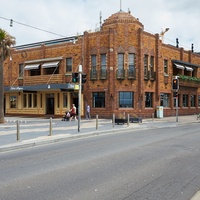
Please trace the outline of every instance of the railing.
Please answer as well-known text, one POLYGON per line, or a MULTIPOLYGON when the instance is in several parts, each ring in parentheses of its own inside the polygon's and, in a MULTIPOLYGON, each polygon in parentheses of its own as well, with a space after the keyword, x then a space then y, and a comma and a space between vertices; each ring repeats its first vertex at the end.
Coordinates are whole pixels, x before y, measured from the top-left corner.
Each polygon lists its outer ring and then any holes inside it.
POLYGON ((90 73, 90 80, 97 80, 97 74, 98 76, 97 70, 91 70, 90 73))
POLYGON ((51 75, 47 75, 31 76, 25 76, 24 79, 24 83, 22 84, 27 85, 35 85, 36 83, 39 84, 55 83, 63 83, 64 79, 65 78, 63 74, 55 74, 51 75))
POLYGON ((119 68, 116 72, 116 78, 120 80, 125 79, 125 70, 124 69, 120 69, 119 71, 119 68))
POLYGON ((135 80, 136 78, 136 69, 132 70, 133 69, 128 69, 127 72, 127 78, 130 80, 135 80))
POLYGON ((100 72, 100 79, 103 80, 107 79, 107 73, 106 69, 101 69, 100 72))

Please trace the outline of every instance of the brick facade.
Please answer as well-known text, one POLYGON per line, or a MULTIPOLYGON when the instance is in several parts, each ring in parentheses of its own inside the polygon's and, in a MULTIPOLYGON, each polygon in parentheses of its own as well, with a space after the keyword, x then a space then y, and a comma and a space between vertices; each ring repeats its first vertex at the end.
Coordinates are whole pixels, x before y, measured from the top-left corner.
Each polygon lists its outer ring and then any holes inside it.
POLYGON ((172 88, 172 81, 173 77, 179 74, 199 79, 188 81, 179 78, 180 85, 179 94, 179 114, 183 115, 200 113, 200 84, 199 80, 200 76, 200 55, 191 51, 186 51, 182 48, 164 44, 160 38, 159 34, 151 34, 144 31, 143 24, 131 15, 132 14, 121 11, 110 16, 103 24, 99 31, 90 33, 85 31, 83 35, 70 38, 64 38, 59 40, 47 41, 30 45, 19 46, 11 51, 12 60, 7 59, 4 64, 4 83, 7 88, 12 86, 15 90, 5 89, 6 110, 6 114, 22 114, 43 115, 47 114, 48 101, 46 96, 51 93, 54 100, 53 114, 56 116, 62 115, 66 109, 70 109, 71 103, 77 100, 77 91, 68 89, 64 92, 58 86, 56 89, 41 89, 41 85, 62 84, 73 84, 71 78, 72 72, 78 72, 78 65, 83 65, 83 72, 87 74, 87 82, 83 85, 82 104, 82 116, 85 112, 84 109, 86 104, 91 105, 91 116, 99 115, 99 117, 111 117, 113 113, 117 115, 121 113, 140 116, 144 118, 149 117, 156 113, 157 106, 161 106, 165 100, 168 106, 164 105, 164 116, 170 116, 175 115, 174 98, 172 88), (34 90, 16 90, 21 86, 35 86, 36 90, 37 105, 24 107, 24 94, 30 94, 34 90), (29 64, 36 64, 40 64, 39 75, 31 75, 31 70, 24 70, 23 76, 19 76, 19 66, 21 63, 25 67, 29 64), (53 62, 52 60, 59 62, 58 73, 46 74, 47 69, 42 67, 43 63, 53 62), (17 96, 17 104, 16 108, 10 108, 10 102, 11 96, 17 96), (66 58, 72 58, 72 71, 66 71, 66 58), (102 70, 102 62, 104 55, 106 59, 106 70, 102 70), (63 108, 64 99, 63 101, 64 93, 66 93, 67 97, 67 104, 63 108), (122 56, 122 71, 119 70, 119 57, 122 56), (96 60, 96 65, 93 67, 92 55, 96 60), (131 70, 130 65, 133 64, 134 73, 130 74, 131 70), (119 96, 128 95, 132 95, 131 99, 119 96), (134 58, 134 63, 129 64, 132 55, 134 58), (167 63, 166 73, 164 70, 164 63, 167 63), (103 95, 103 100, 99 97, 94 95, 103 95), (178 69, 179 64, 185 69, 178 69), (125 101, 129 102, 127 107, 125 101), (146 57, 146 67, 144 63, 146 57), (94 73, 94 78, 91 74, 94 73), (147 101, 149 97, 150 102, 147 101))

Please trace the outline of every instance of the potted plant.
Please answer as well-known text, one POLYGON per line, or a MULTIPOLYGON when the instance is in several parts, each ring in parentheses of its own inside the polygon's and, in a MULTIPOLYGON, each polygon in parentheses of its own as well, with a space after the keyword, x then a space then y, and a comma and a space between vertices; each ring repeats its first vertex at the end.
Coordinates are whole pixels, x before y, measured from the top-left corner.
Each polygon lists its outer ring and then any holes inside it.
POLYGON ((127 119, 125 117, 125 112, 124 114, 120 113, 116 119, 115 117, 115 123, 119 125, 120 124, 122 124, 127 123, 127 119))
POLYGON ((129 118, 129 121, 133 123, 142 123, 142 118, 137 116, 138 115, 133 115, 133 116, 129 118))

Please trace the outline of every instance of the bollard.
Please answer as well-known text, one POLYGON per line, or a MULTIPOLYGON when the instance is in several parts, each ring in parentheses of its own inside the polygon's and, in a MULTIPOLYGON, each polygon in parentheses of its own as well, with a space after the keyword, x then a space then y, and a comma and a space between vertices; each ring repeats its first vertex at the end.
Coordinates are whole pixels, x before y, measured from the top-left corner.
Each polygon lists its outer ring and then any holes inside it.
POLYGON ((52 136, 52 118, 50 118, 49 133, 49 136, 52 136))
POLYGON ((113 122, 113 127, 114 129, 115 119, 115 114, 113 114, 113 119, 112 124, 113 122))
POLYGON ((20 140, 20 134, 19 125, 19 121, 17 120, 16 124, 17 122, 17 141, 20 140))
POLYGON ((96 131, 98 128, 98 115, 96 115, 96 131))
POLYGON ((152 121, 154 121, 154 113, 152 113, 152 121))
POLYGON ((129 126, 129 113, 128 115, 127 126, 129 126))

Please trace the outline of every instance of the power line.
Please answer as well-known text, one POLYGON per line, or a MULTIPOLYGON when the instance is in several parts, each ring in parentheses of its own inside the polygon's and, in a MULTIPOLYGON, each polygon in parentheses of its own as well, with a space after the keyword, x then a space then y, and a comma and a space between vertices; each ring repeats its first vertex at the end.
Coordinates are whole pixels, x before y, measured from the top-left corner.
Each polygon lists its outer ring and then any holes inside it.
POLYGON ((19 22, 15 21, 12 19, 5 18, 0 16, 0 18, 5 20, 10 21, 10 26, 12 27, 13 26, 13 22, 17 24, 18 24, 31 28, 41 31, 51 34, 56 35, 60 37, 66 37, 66 36, 52 32, 44 29, 39 28, 29 25, 19 22))

